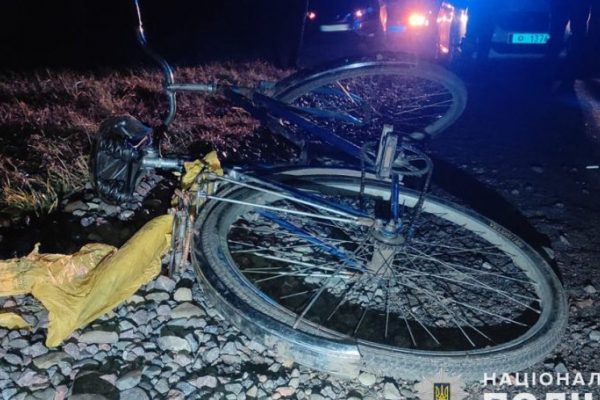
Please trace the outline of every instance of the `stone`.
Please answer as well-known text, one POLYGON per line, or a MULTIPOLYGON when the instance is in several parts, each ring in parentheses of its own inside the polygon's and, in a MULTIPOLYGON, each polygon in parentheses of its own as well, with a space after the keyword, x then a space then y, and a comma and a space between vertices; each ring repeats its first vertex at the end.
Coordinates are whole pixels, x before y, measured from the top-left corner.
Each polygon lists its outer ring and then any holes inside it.
POLYGON ((600 331, 596 330, 591 330, 589 334, 589 338, 591 341, 600 342, 600 331))
POLYGON ((142 326, 147 324, 148 322, 148 314, 147 310, 142 309, 137 311, 132 315, 132 319, 137 325, 138 326, 142 326))
POLYGON ((566 374, 569 372, 566 366, 563 362, 558 362, 554 367, 555 372, 559 373, 560 374, 566 374))
POLYGON ((583 289, 586 293, 590 294, 594 294, 598 292, 597 291, 596 288, 592 285, 586 285, 583 289))
POLYGON ((166 276, 162 275, 158 277, 157 277, 154 282, 154 288, 157 290, 162 290, 170 293, 171 292, 175 289, 176 283, 170 278, 166 276))
POLYGON ((131 210, 124 210, 118 215, 118 219, 122 221, 127 221, 133 218, 135 214, 135 212, 131 210))
POLYGON ((384 384, 383 391, 383 395, 384 399, 389 400, 400 400, 403 398, 395 384, 390 382, 388 382, 384 384))
POLYGON ((146 295, 145 298, 147 300, 153 301, 157 303, 160 303, 169 299, 170 298, 169 294, 163 291, 157 291, 146 295))
POLYGON ((211 364, 216 361, 219 357, 220 352, 218 347, 213 347, 202 354, 203 359, 206 363, 211 364))
POLYGON ((74 343, 71 342, 66 344, 63 347, 63 351, 68 354, 75 359, 79 358, 80 354, 80 351, 78 346, 74 343))
POLYGON ((241 363, 241 357, 237 355, 232 355, 222 354, 220 357, 222 361, 226 364, 231 365, 236 365, 241 363))
POLYGON ((185 367, 193 363, 194 360, 189 356, 184 353, 177 353, 179 354, 175 354, 174 361, 177 364, 183 367, 185 367))
POLYGON ((228 342, 221 348, 220 353, 223 354, 236 355, 238 354, 238 350, 234 342, 228 342))
POLYGON ((71 213, 78 210, 83 211, 89 210, 88 209, 88 205, 82 201, 80 200, 76 200, 78 201, 71 202, 69 203, 63 208, 64 212, 71 213))
POLYGON ((95 220, 95 218, 93 217, 86 217, 81 219, 80 224, 84 227, 88 227, 94 224, 95 220))
POLYGON ((254 340, 251 340, 247 342, 246 347, 251 350, 260 353, 262 353, 266 351, 266 347, 260 343, 254 340))
MULTIPOLYGON (((166 304, 161 304, 156 308, 157 315, 167 317, 171 316, 172 312, 172 310, 170 306, 166 304)), ((163 320, 165 319, 164 317, 163 320)))
POLYGON ((16 380, 16 384, 21 387, 30 387, 34 385, 37 385, 45 383, 49 380, 47 377, 34 371, 27 369, 19 375, 18 379, 16 380))
POLYGON ((121 391, 125 390, 130 389, 136 386, 140 383, 142 375, 142 370, 133 370, 118 378, 115 385, 121 391))
POLYGON ((119 342, 119 337, 117 333, 113 331, 106 331, 95 330, 91 331, 87 331, 80 335, 78 339, 80 343, 103 344, 113 344, 119 342))
POLYGON ((44 389, 35 391, 32 393, 32 397, 36 399, 43 400, 54 400, 56 396, 56 390, 53 388, 48 388, 44 389))
POLYGON ((150 365, 143 370, 143 374, 151 378, 161 374, 162 368, 157 365, 150 365))
POLYGON ((168 392, 170 388, 170 386, 167 380, 168 379, 162 378, 158 380, 155 385, 155 388, 159 393, 164 394, 168 392))
POLYGON ((251 386, 246 392, 246 395, 249 397, 253 397, 253 398, 257 397, 257 395, 258 389, 256 385, 251 386))
POLYGON ((172 389, 174 390, 172 390, 169 391, 166 397, 166 400, 183 400, 185 399, 185 395, 181 391, 172 389))
POLYGON ((3 357, 4 361, 5 361, 10 364, 15 366, 23 364, 23 359, 19 355, 12 353, 8 353, 3 357))
POLYGON ((116 383, 118 379, 118 377, 116 374, 112 373, 110 374, 100 375, 99 378, 104 380, 111 384, 111 385, 115 386, 116 383))
POLYGON ((131 400, 149 400, 149 396, 148 395, 143 389, 139 388, 132 388, 121 392, 120 394, 120 398, 122 399, 131 400))
POLYGON ((188 398, 196 389, 196 387, 186 382, 182 381, 181 381, 177 383, 175 387, 176 389, 182 391, 188 398))
POLYGON ((79 369, 83 368, 81 367, 98 366, 100 363, 98 361, 92 358, 83 358, 85 359, 80 359, 74 362, 72 366, 74 370, 79 369))
POLYGON ((1 393, 2 397, 2 399, 7 400, 13 398, 13 396, 19 391, 15 388, 4 388, 1 393))
POLYGON ((174 296, 174 300, 178 302, 185 302, 192 301, 192 292, 190 288, 182 287, 180 287, 175 291, 174 296))
POLYGON ((136 294, 132 294, 127 300, 125 300, 126 303, 135 304, 140 304, 145 302, 145 299, 141 296, 136 294))
POLYGON ((30 348, 30 357, 35 358, 41 355, 48 353, 48 349, 42 342, 38 342, 33 344, 30 348))
POLYGON ((241 383, 235 382, 234 383, 230 383, 225 385, 225 390, 226 390, 235 394, 238 395, 242 392, 243 388, 243 386, 241 383))
POLYGON ((17 338, 17 339, 10 340, 7 347, 13 349, 19 349, 17 350, 23 349, 29 346, 29 341, 26 340, 21 338, 17 338))
POLYGON ((203 376, 198 378, 195 382, 195 386, 198 388, 206 387, 210 388, 214 388, 218 386, 218 382, 217 378, 213 376, 207 375, 208 376, 203 376))
POLYGON ((360 383, 364 386, 372 386, 376 381, 376 377, 375 375, 364 372, 360 374, 359 373, 358 379, 360 383))
POLYGON ((103 212, 106 216, 112 216, 116 214, 121 210, 118 206, 105 203, 101 203, 99 209, 99 211, 103 212))
POLYGON ((184 302, 186 303, 182 303, 173 309, 171 313, 171 319, 185 318, 185 319, 202 317, 206 315, 203 309, 189 302, 184 302))
POLYGON ((288 386, 283 386, 285 387, 280 387, 276 388, 276 392, 280 394, 283 397, 289 397, 295 394, 296 390, 294 387, 288 386))
POLYGON ((54 365, 56 365, 63 361, 71 358, 71 356, 65 352, 59 351, 57 352, 50 352, 35 358, 32 361, 35 366, 40 369, 47 369, 54 365))
POLYGON ((175 352, 180 351, 184 351, 191 352, 191 348, 189 343, 184 339, 179 337, 173 336, 163 336, 158 339, 158 345, 160 349, 168 351, 173 351, 175 352))

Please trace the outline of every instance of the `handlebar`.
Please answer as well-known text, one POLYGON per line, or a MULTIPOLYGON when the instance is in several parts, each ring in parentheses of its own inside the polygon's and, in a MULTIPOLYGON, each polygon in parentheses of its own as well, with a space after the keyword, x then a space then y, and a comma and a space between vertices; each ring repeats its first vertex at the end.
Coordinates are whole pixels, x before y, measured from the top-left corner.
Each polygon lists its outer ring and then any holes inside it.
POLYGON ((166 60, 149 45, 144 32, 141 9, 139 0, 133 0, 137 22, 136 37, 138 42, 146 54, 160 66, 163 72, 164 79, 163 84, 169 103, 169 111, 162 121, 163 127, 168 127, 173 121, 176 111, 176 93, 170 88, 174 83, 174 75, 173 70, 166 60))

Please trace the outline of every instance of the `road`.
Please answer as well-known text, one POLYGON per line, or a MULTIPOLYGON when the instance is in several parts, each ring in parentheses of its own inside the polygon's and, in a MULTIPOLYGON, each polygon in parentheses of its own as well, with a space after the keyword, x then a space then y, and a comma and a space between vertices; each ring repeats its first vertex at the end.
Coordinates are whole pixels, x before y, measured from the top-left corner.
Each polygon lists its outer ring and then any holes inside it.
MULTIPOLYGON (((466 111, 457 124, 431 142, 431 150, 440 160, 436 173, 440 183, 448 189, 466 197, 469 204, 525 235, 534 245, 541 246, 553 257, 569 295, 570 317, 566 336, 555 352, 544 364, 531 368, 528 372, 554 371, 589 374, 600 370, 599 343, 592 338, 598 328, 600 277, 600 171, 585 167, 600 164, 600 80, 577 81, 573 93, 565 94, 557 90, 557 84, 544 84, 538 77, 544 71, 534 64, 525 68, 516 64, 495 64, 480 77, 467 76, 470 97, 466 111), (517 209, 526 219, 519 217, 517 209)), ((526 390, 540 394, 552 391, 548 387, 526 390)), ((570 390, 596 393, 597 387, 570 390)), ((561 393, 566 389, 552 387, 561 393)))

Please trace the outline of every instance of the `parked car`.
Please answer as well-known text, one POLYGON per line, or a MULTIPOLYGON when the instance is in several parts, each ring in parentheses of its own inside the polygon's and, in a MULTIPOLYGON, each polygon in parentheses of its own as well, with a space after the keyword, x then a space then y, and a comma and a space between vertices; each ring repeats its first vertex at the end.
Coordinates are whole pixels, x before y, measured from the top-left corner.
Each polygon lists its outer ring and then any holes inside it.
POLYGON ((461 39, 464 35, 466 22, 466 9, 456 7, 450 2, 442 2, 435 0, 354 0, 350 1, 334 0, 310 0, 306 20, 305 34, 314 42, 316 37, 329 41, 342 40, 350 35, 358 37, 371 42, 372 50, 388 50, 398 52, 411 53, 428 58, 451 58, 459 48, 461 39))
POLYGON ((382 31, 381 13, 385 11, 385 5, 379 0, 352 0, 348 1, 336 0, 310 0, 306 17, 306 34, 311 35, 324 35, 355 34, 359 36, 372 38, 380 35, 382 31))
MULTIPOLYGON (((547 44, 550 38, 550 0, 502 0, 496 2, 497 6, 490 10, 484 10, 480 12, 475 4, 470 5, 468 12, 469 21, 466 34, 461 49, 467 57, 474 56, 497 58, 541 58, 547 53, 547 44), (488 32, 489 38, 485 37, 486 26, 481 26, 479 18, 486 19, 483 24, 491 24, 488 32)), ((563 40, 567 40, 570 32, 566 31, 563 40)))
POLYGON ((386 6, 386 47, 396 51, 415 53, 423 57, 448 60, 455 56, 460 49, 461 38, 465 35, 466 23, 466 9, 451 1, 421 0, 389 0, 386 6))

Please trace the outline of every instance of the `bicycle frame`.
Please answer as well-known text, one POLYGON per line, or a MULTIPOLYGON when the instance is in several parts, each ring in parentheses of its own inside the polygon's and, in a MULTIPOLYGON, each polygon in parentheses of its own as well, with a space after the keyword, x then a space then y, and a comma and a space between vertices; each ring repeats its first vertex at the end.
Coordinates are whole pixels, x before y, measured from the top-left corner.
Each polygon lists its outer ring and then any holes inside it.
MULTIPOLYGON (((161 67, 164 76, 163 87, 169 103, 167 115, 163 119, 158 131, 164 132, 172 122, 177 110, 177 102, 176 93, 182 92, 220 93, 224 95, 239 107, 247 111, 262 122, 267 123, 276 119, 282 119, 297 125, 308 135, 323 141, 355 160, 361 162, 365 162, 371 166, 375 166, 370 161, 364 159, 363 148, 339 136, 332 132, 322 128, 303 117, 302 113, 324 118, 334 119, 357 125, 364 125, 363 121, 350 115, 314 109, 292 107, 261 92, 261 88, 258 90, 233 86, 201 83, 179 83, 175 81, 174 70, 164 58, 150 46, 146 37, 143 26, 141 9, 139 0, 133 0, 136 12, 137 20, 136 38, 138 42, 146 54, 161 67)), ((357 68, 369 61, 361 61, 348 65, 348 69, 357 68)), ((360 102, 359 97, 351 95, 355 101, 360 102)), ((335 89, 326 89, 331 93, 336 94, 335 89)), ((342 95, 349 96, 341 91, 338 91, 342 95)))
MULTIPOLYGON (((154 131, 155 136, 163 133, 173 121, 177 110, 177 92, 221 93, 235 104, 248 112, 263 123, 283 119, 296 125, 308 135, 325 142, 360 164, 364 174, 365 164, 375 169, 376 178, 390 181, 390 221, 400 229, 401 223, 398 199, 401 183, 401 177, 393 171, 394 156, 398 145, 398 137, 392 132, 393 127, 385 126, 377 155, 313 123, 301 115, 302 113, 324 118, 337 118, 347 123, 363 125, 361 120, 352 116, 328 111, 292 107, 265 94, 261 89, 244 88, 225 85, 198 83, 176 83, 174 70, 164 58, 150 46, 144 32, 140 0, 133 0, 137 18, 136 38, 138 42, 146 54, 161 67, 164 76, 163 85, 169 104, 167 115, 163 118, 161 126, 154 131)), ((214 180, 247 187, 322 209, 337 215, 336 217, 319 216, 334 221, 343 221, 365 226, 373 226, 375 222, 373 218, 357 210, 347 208, 301 192, 287 186, 280 185, 264 176, 256 177, 231 168, 228 172, 229 177, 212 176, 214 180)), ((200 191, 197 194, 203 198, 221 201, 232 201, 215 195, 200 191)), ((327 87, 327 94, 340 94, 353 97, 354 101, 360 102, 359 97, 327 87)), ((427 171, 428 176, 422 191, 422 197, 428 186, 431 173, 430 164, 427 171)), ((357 68, 369 61, 361 61, 354 64, 348 64, 347 69, 357 68)), ((150 150, 152 165, 160 165, 159 160, 150 150)), ((265 216, 272 215, 268 208, 262 211, 265 216)), ((410 146, 401 146, 414 151, 410 146)), ((261 205, 252 205, 260 209, 261 205)), ((318 214, 311 214, 313 218, 318 214)), ((158 144, 159 139, 153 143, 158 144)))

